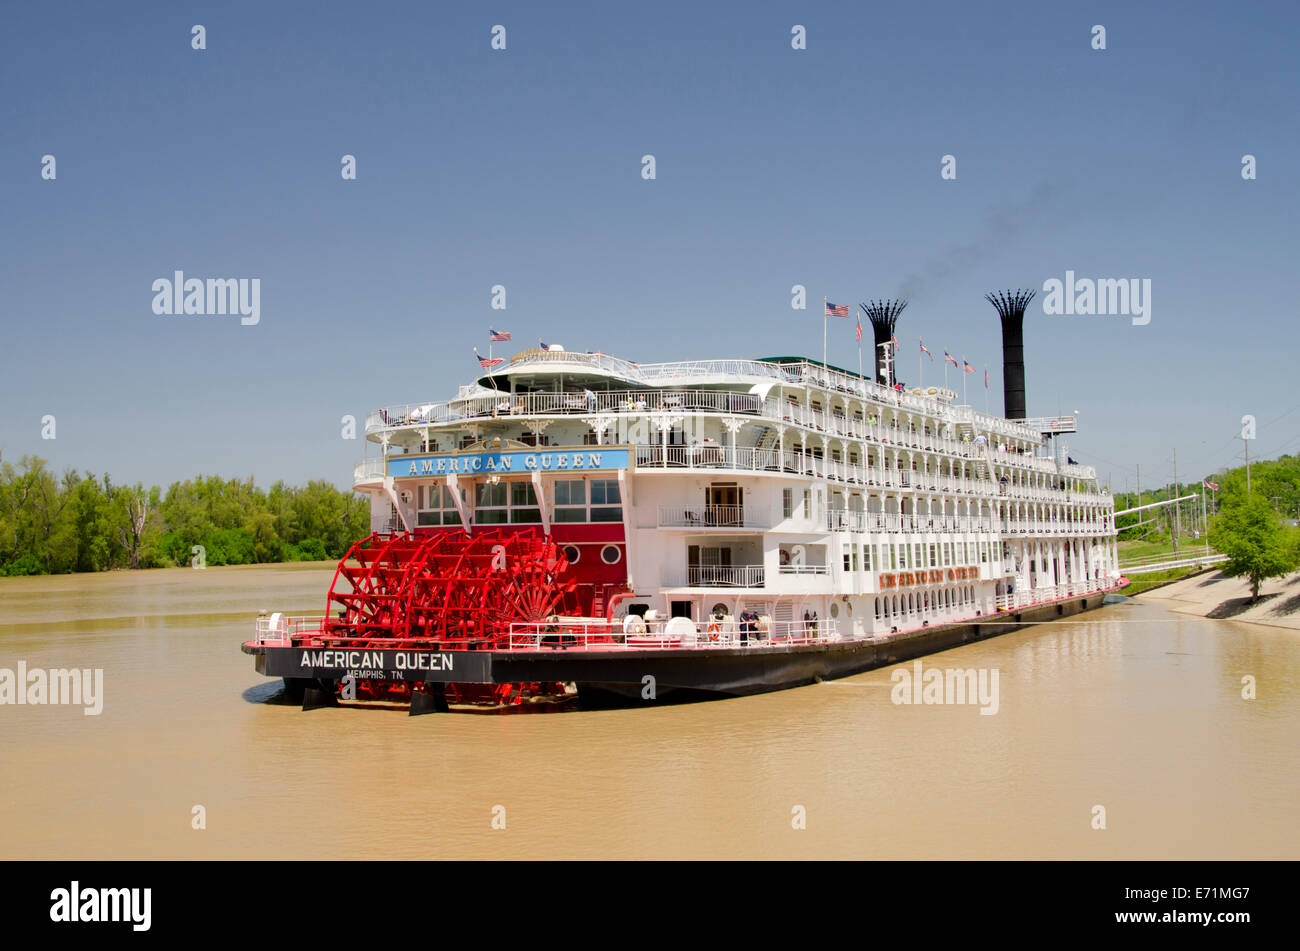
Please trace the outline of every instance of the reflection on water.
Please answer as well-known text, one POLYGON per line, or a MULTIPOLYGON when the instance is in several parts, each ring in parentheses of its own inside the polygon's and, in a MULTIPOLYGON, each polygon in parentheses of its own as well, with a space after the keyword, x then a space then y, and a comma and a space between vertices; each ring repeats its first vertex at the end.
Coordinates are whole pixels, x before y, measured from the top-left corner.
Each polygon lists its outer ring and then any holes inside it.
POLYGON ((929 666, 1000 669, 1000 712, 982 717, 977 706, 908 706, 891 703, 890 668, 798 690, 703 704, 530 716, 407 715, 404 706, 302 710, 274 703, 279 682, 261 678, 238 648, 260 607, 319 614, 332 569, 294 565, 0 580, 0 666, 104 668, 104 712, 88 718, 76 707, 0 706, 0 858, 489 857, 1300 858, 1300 826, 1292 817, 1300 782, 1300 635, 1286 630, 1185 617, 1139 603, 1114 606, 922 659, 929 666), (1106 807, 1107 830, 1090 829, 1093 805, 1106 807), (1242 676, 1257 678, 1258 699, 1241 699, 1242 676), (194 805, 206 807, 207 830, 190 829, 194 805), (491 828, 493 806, 505 806, 506 830, 491 828), (795 805, 807 810, 806 830, 790 827, 795 805))

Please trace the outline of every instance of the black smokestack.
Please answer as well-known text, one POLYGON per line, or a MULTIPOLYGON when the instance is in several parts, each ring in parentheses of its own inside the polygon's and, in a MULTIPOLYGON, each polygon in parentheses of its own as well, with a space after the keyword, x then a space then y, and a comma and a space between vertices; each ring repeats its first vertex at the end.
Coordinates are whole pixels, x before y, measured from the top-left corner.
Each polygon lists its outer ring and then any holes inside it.
POLYGON ((984 296, 997 310, 1001 319, 1003 346, 1004 413, 1006 419, 1026 419, 1026 396, 1023 333, 1023 321, 1025 309, 1035 295, 1035 290, 1022 290, 990 292, 984 296))
POLYGON ((896 382, 892 350, 890 354, 889 370, 886 369, 885 352, 882 348, 882 344, 892 343, 897 319, 909 302, 905 297, 900 299, 875 301, 860 304, 861 309, 867 316, 873 328, 875 350, 876 382, 892 387, 896 382))

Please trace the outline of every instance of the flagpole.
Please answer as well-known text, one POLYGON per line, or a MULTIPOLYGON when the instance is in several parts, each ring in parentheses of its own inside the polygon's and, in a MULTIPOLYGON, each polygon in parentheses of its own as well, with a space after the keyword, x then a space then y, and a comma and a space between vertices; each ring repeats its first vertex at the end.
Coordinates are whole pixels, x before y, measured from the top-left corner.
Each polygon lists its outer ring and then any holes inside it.
POLYGON ((823 318, 823 372, 825 372, 827 357, 827 299, 824 295, 823 318))
MULTIPOLYGON (((923 377, 923 359, 922 352, 918 349, 918 386, 924 388, 923 377)), ((919 344, 923 344, 922 338, 918 338, 919 344)))
POLYGON ((862 340, 860 330, 860 319, 856 322, 855 334, 857 338, 857 342, 860 382, 863 376, 862 345, 862 340))
POLYGON ((968 405, 967 394, 967 382, 966 378, 968 374, 965 372, 965 368, 968 364, 963 356, 963 369, 962 373, 963 385, 963 405, 968 405))
POLYGON ((988 375, 987 364, 985 367, 985 379, 986 401, 986 416, 989 412, 989 398, 988 375))

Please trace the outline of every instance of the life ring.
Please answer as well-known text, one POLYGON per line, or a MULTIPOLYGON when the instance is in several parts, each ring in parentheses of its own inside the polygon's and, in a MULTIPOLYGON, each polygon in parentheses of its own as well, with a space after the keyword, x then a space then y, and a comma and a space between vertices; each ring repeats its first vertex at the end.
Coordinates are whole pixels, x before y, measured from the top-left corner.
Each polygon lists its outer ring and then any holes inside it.
POLYGON ((717 641, 721 632, 721 626, 716 622, 708 624, 707 631, 710 641, 717 641))

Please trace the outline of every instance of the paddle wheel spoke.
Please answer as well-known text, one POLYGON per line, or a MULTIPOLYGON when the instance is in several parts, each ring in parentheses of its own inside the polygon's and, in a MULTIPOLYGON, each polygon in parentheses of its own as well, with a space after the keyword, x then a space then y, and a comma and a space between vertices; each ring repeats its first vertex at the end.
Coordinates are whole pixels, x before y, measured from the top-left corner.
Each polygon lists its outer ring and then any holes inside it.
MULTIPOLYGON (((577 584, 566 576, 569 566, 564 554, 538 527, 478 529, 470 536, 458 528, 425 533, 375 534, 354 544, 339 564, 327 599, 327 618, 321 634, 328 646, 364 647, 380 641, 390 647, 415 646, 448 650, 495 650, 507 645, 512 624, 542 621, 560 611, 577 584)), ((527 695, 563 695, 553 684, 495 685, 451 684, 447 696, 460 702, 520 703, 527 695)), ((381 699, 410 694, 410 685, 368 681, 359 684, 358 698, 381 699)))

